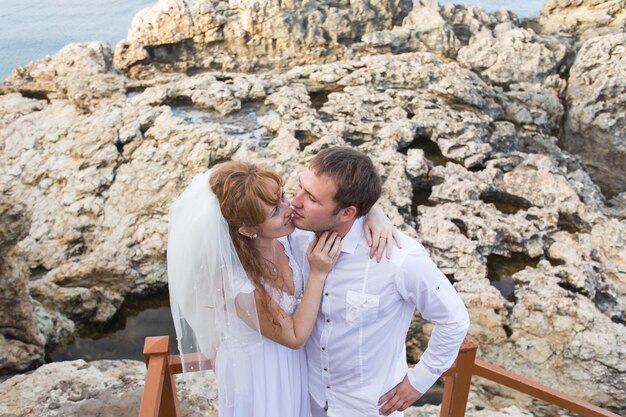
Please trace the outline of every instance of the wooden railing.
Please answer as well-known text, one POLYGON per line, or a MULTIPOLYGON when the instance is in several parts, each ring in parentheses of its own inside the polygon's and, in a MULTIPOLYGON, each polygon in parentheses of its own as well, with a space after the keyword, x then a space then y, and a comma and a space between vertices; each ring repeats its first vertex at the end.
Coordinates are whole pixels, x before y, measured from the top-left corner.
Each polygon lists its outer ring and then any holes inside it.
POLYGON ((179 356, 170 356, 169 345, 169 336, 159 336, 157 337, 146 337, 143 352, 145 361, 147 366, 146 379, 139 411, 139 417, 180 417, 179 405, 176 390, 175 374, 182 372, 179 356), (178 368, 175 363, 178 358, 178 368))
POLYGON ((478 376, 508 387, 536 398, 586 417, 621 417, 616 414, 587 402, 573 397, 561 392, 493 365, 476 357, 477 343, 468 335, 463 342, 456 360, 452 367, 443 374, 444 380, 444 391, 442 399, 440 417, 464 417, 472 375, 478 376))
MULTIPOLYGON (((468 335, 463 342, 456 360, 452 367, 443 374, 444 384, 440 417, 464 417, 469 393, 472 376, 479 376, 529 395, 546 402, 566 409, 585 417, 621 417, 616 414, 533 381, 488 363, 476 357, 477 343, 468 335)), ((169 354, 169 336, 146 337, 143 351, 147 367, 146 379, 138 417, 179 417, 180 413, 175 381, 175 374, 182 373, 181 357, 169 354)), ((189 364, 195 363, 194 369, 206 369, 209 364, 208 358, 193 354, 185 362, 189 364)))

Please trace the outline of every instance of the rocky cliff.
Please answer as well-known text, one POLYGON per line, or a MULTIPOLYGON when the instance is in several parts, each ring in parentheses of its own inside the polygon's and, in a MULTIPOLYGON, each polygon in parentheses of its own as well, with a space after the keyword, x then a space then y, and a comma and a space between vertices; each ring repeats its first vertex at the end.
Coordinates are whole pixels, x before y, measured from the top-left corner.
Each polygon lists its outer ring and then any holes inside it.
MULTIPOLYGON (((110 319, 127 296, 161 291, 166 285, 165 253, 168 207, 193 176, 223 159, 241 159, 269 163, 286 178, 287 190, 294 190, 298 172, 320 148, 338 145, 351 145, 371 155, 384 180, 383 206, 396 225, 421 240, 465 300, 472 319, 471 333, 479 343, 481 358, 621 414, 626 403, 626 169, 624 165, 626 99, 624 1, 588 2, 548 2, 536 21, 521 21, 511 12, 487 13, 475 7, 400 1, 199 1, 165 0, 137 15, 126 39, 113 50, 104 43, 70 44, 56 54, 16 69, 3 85, 0 100, 0 185, 15 216, 2 216, 2 228, 13 230, 18 217, 23 232, 4 240, 2 279, 10 283, 6 298, 20 299, 20 312, 4 303, 0 318, 21 323, 19 332, 3 326, 2 372, 15 372, 40 363, 43 345, 62 342, 78 326, 110 319), (598 11, 582 23, 574 17, 583 6, 598 11)), ((528 399, 486 383, 475 392, 483 406, 530 405, 528 399)), ((416 361, 431 329, 416 317, 407 346, 416 361)))

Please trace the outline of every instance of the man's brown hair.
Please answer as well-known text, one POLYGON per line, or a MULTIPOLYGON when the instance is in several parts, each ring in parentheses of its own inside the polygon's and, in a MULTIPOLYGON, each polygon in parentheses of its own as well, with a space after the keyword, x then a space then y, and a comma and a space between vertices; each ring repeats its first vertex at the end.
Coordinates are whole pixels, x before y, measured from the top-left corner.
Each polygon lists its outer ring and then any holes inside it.
POLYGON ((334 200, 337 204, 335 213, 344 208, 351 206, 355 206, 357 210, 356 217, 365 216, 380 197, 382 186, 382 182, 370 158, 366 155, 350 147, 332 147, 320 151, 313 159, 310 164, 310 169, 317 175, 325 175, 332 179, 337 188, 334 200))

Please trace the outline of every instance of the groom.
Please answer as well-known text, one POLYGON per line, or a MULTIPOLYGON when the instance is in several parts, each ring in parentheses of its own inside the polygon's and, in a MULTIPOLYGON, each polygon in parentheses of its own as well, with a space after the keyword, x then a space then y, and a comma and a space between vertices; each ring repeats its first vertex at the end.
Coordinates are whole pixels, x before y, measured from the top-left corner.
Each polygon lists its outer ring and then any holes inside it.
MULTIPOLYGON (((292 201, 293 220, 298 229, 290 238, 295 254, 305 254, 313 234, 328 230, 337 231, 342 238, 341 254, 326 281, 322 302, 314 330, 306 346, 308 360, 309 390, 313 417, 329 416, 336 417, 392 415, 396 416, 422 396, 454 361, 469 324, 468 313, 461 299, 442 272, 437 268, 422 245, 400 232, 401 248, 394 248, 391 258, 378 263, 371 260, 362 225, 363 218, 381 194, 381 180, 369 157, 351 148, 335 147, 320 151, 300 175, 298 189, 292 201), (409 369, 406 362, 405 339, 415 308, 426 319, 435 324, 426 350, 415 368, 409 369)), ((306 277, 309 271, 306 255, 298 259, 306 277)))

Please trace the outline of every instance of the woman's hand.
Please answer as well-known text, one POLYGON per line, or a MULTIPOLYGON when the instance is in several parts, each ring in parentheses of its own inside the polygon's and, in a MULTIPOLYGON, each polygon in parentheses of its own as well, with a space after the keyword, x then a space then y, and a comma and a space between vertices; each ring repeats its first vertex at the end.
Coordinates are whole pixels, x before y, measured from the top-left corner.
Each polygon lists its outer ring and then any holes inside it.
POLYGON ((372 208, 365 218, 364 227, 365 234, 370 250, 369 255, 371 259, 375 253, 377 262, 380 262, 382 255, 386 247, 386 257, 390 259, 392 248, 392 239, 400 249, 401 247, 399 236, 396 229, 380 207, 376 204, 372 208))
POLYGON ((307 250, 307 256, 309 263, 311 272, 311 276, 315 273, 317 273, 324 277, 329 273, 336 261, 340 252, 340 243, 341 239, 336 232, 325 232, 320 236, 314 238, 307 250))
MULTIPOLYGON (((313 239, 307 250, 307 256, 310 266, 310 272, 302 295, 296 311, 291 315, 286 313, 273 299, 269 299, 269 309, 259 309, 259 324, 263 335, 279 343, 292 349, 299 349, 303 347, 310 336, 315 324, 321 301, 326 278, 338 257, 340 252, 340 238, 337 233, 325 233, 313 239), (278 320, 279 325, 277 330, 275 324, 278 320)), ((263 302, 258 291, 254 291, 258 306, 263 302)))

